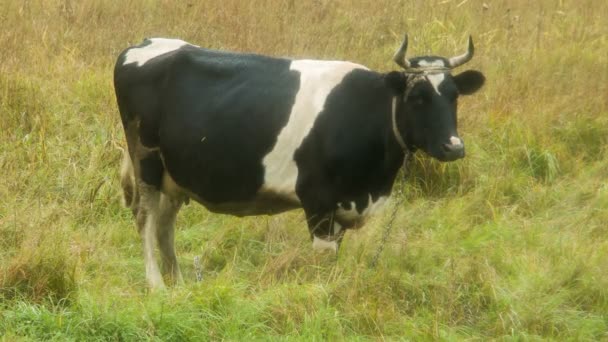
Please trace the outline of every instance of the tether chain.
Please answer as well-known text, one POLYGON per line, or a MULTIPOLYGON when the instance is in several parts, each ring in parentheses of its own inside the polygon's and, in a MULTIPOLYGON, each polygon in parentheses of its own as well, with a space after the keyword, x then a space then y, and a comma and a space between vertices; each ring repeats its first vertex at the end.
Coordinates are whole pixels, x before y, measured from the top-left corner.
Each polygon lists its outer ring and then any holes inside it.
POLYGON ((194 259, 195 280, 196 283, 201 282, 203 278, 202 273, 202 267, 200 261, 200 256, 195 256, 194 259))
POLYGON ((384 230, 383 235, 377 249, 375 254, 370 264, 371 268, 375 268, 386 243, 387 243, 391 231, 395 220, 397 215, 398 210, 404 202, 405 198, 403 191, 403 183, 407 178, 409 174, 409 166, 413 158, 413 154, 410 150, 405 150, 405 153, 403 165, 403 169, 402 186, 397 192, 396 197, 398 198, 389 220, 384 230))

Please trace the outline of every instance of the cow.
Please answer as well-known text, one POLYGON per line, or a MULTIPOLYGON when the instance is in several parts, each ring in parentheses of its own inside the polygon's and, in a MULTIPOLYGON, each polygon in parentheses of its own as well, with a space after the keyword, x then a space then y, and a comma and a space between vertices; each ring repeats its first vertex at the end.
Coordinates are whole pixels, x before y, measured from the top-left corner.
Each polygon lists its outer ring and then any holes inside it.
POLYGON ((382 73, 352 62, 279 58, 255 54, 220 51, 203 48, 177 39, 153 38, 126 49, 118 57, 114 72, 115 92, 127 143, 122 163, 121 180, 125 202, 132 210, 142 240, 147 283, 153 289, 165 288, 165 280, 173 284, 183 282, 174 247, 174 228, 177 213, 182 205, 192 199, 212 212, 239 216, 275 214, 303 207, 313 247, 336 251, 347 229, 360 227, 366 218, 389 197, 397 174, 406 156, 419 150, 440 161, 452 161, 465 157, 464 144, 457 131, 457 100, 459 96, 473 94, 484 85, 485 77, 481 72, 472 69, 452 76, 451 70, 471 60, 475 49, 470 35, 467 52, 455 57, 424 56, 406 59, 407 34, 393 58, 401 70, 382 73), (157 242, 160 251, 162 270, 158 265, 154 253, 157 242))

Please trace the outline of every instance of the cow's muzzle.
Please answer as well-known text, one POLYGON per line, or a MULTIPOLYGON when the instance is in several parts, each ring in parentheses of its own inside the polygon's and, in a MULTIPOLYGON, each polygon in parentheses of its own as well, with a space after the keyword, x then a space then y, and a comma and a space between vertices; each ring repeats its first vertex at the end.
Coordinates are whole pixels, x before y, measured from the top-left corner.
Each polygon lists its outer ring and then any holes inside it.
POLYGON ((440 158, 444 161, 452 161, 463 158, 465 155, 465 150, 464 145, 461 139, 456 137, 451 137, 450 142, 442 145, 443 158, 440 158))

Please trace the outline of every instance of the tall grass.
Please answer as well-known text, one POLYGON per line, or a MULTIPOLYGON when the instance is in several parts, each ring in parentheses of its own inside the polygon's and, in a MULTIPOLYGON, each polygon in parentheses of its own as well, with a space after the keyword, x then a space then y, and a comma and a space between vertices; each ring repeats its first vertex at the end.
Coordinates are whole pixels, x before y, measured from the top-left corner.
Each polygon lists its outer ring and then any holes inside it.
POLYGON ((0 335, 3 339, 82 340, 204 340, 297 339, 306 340, 508 339, 608 340, 608 69, 608 3, 600 0, 564 1, 347 1, 238 0, 177 2, 144 0, 116 1, 6 0, 0 3, 0 310, 0 335), (124 141, 110 78, 115 57, 123 48, 152 36, 178 37, 206 47, 283 56, 351 60, 378 70, 395 70, 391 57, 404 31, 412 38, 410 54, 461 54, 469 32, 475 37, 477 52, 469 67, 482 70, 489 80, 483 91, 460 102, 460 132, 467 144, 467 159, 444 165, 418 155, 409 179, 396 185, 404 189, 405 199, 377 267, 369 267, 394 203, 360 230, 349 233, 337 260, 311 252, 303 214, 299 211, 271 217, 239 218, 210 214, 198 205, 187 206, 178 216, 177 247, 187 284, 162 294, 146 294, 140 243, 129 211, 121 207, 117 172, 124 141), (194 282, 193 257, 202 257, 203 282, 194 282))

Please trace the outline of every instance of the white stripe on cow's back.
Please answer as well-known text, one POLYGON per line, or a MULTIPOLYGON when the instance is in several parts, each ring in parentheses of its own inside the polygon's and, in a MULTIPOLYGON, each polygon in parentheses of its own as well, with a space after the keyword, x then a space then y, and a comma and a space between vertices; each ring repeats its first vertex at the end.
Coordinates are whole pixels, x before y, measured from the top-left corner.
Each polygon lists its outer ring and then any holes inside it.
MULTIPOLYGON (((436 74, 431 74, 426 76, 429 81, 433 87, 437 94, 441 95, 439 88, 440 84, 445 80, 445 74, 441 73, 436 74)), ((428 66, 435 67, 445 67, 445 64, 443 60, 438 59, 433 61, 422 60, 418 62, 418 65, 422 67, 428 66)))
POLYGON ((293 60, 289 69, 300 73, 300 86, 286 126, 281 130, 276 143, 272 151, 264 157, 263 164, 265 169, 264 184, 261 191, 273 193, 299 201, 295 189, 298 172, 294 157, 294 153, 311 130, 316 119, 322 110, 329 94, 343 79, 348 73, 355 69, 368 69, 365 67, 354 63, 339 61, 299 60, 293 60))
POLYGON ((156 38, 150 38, 151 44, 141 47, 136 47, 129 49, 125 55, 125 60, 123 64, 124 65, 135 63, 139 66, 143 65, 151 59, 178 49, 186 45, 193 45, 178 39, 156 38))

